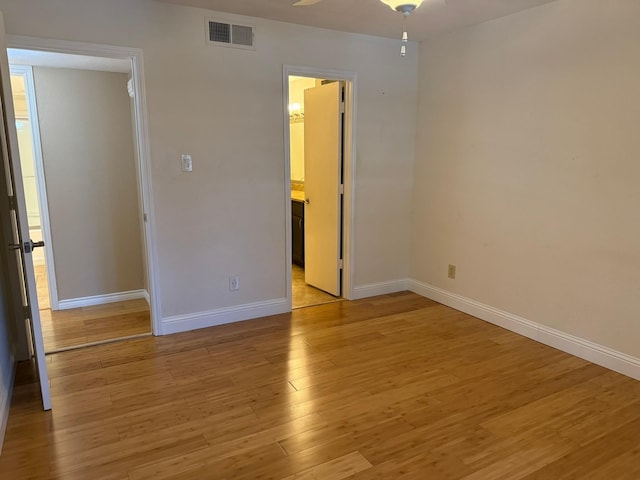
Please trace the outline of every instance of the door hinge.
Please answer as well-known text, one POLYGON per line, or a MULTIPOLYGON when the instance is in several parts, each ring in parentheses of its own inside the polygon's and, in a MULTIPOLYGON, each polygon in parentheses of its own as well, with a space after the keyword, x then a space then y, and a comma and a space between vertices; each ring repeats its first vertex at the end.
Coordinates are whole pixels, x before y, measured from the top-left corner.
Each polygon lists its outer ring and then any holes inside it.
POLYGON ((27 306, 23 306, 23 310, 24 318, 27 319, 31 319, 31 310, 30 306, 26 305, 27 306))
POLYGON ((340 102, 340 113, 343 114, 345 113, 345 104, 342 100, 342 102, 340 102))
POLYGON ((338 263, 338 267, 339 269, 343 269, 343 259, 339 259, 338 263))
POLYGON ((340 184, 339 187, 339 194, 342 195, 344 194, 344 184, 340 184))
POLYGON ((16 197, 12 195, 8 197, 9 199, 9 203, 10 209, 15 211, 17 209, 16 198, 16 197))
POLYGON ((146 224, 147 220, 147 213, 143 213, 143 220, 146 224))

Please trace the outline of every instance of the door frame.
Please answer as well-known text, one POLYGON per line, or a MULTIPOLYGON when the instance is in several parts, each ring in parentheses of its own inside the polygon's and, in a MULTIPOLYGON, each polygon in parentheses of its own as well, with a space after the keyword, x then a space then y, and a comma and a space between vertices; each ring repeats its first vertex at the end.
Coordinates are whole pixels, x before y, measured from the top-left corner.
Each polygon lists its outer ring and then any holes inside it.
POLYGON ((34 79, 32 66, 22 65, 10 65, 10 75, 23 75, 25 86, 28 113, 31 129, 37 189, 42 236, 45 244, 44 251, 51 310, 59 310, 58 297, 53 250, 46 185, 41 142, 39 122, 36 103, 34 79))
POLYGON ((152 189, 150 145, 148 129, 148 125, 143 57, 142 49, 64 40, 45 39, 36 37, 13 35, 6 35, 7 48, 13 48, 71 54, 130 60, 134 92, 134 127, 136 135, 135 142, 137 150, 137 179, 139 195, 142 201, 140 207, 140 215, 144 234, 143 245, 149 292, 149 300, 152 334, 161 335, 160 287, 157 257, 157 239, 155 229, 155 218, 152 189))
POLYGON ((355 203, 356 151, 357 90, 358 85, 356 72, 304 66, 283 65, 283 108, 284 130, 285 164, 284 172, 285 176, 285 207, 286 219, 285 223, 286 231, 285 253, 286 263, 286 287, 288 307, 292 310, 292 273, 291 268, 292 258, 291 195, 290 149, 289 104, 289 77, 294 76, 314 78, 322 78, 341 81, 345 83, 345 106, 343 128, 343 179, 342 238, 343 266, 341 274, 342 284, 342 297, 348 300, 353 299, 355 266, 354 261, 354 207, 355 203))

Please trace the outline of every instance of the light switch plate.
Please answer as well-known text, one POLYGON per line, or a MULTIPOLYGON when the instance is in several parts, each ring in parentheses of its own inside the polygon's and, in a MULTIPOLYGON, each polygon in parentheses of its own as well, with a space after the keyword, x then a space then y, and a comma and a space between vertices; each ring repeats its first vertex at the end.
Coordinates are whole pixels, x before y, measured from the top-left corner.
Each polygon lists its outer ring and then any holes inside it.
POLYGON ((181 159, 182 171, 185 172, 192 172, 193 168, 192 158, 191 155, 187 154, 183 154, 182 156, 181 154, 181 159))

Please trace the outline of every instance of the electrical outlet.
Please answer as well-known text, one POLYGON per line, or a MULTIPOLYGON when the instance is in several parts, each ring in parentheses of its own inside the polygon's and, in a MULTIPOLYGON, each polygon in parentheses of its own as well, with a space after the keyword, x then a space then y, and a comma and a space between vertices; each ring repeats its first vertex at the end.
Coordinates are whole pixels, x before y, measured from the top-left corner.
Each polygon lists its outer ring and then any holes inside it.
POLYGON ((237 291, 240 289, 239 278, 238 276, 230 276, 229 279, 229 291, 237 291))
POLYGON ((448 278, 453 279, 455 279, 456 275, 456 266, 451 264, 448 267, 448 278))

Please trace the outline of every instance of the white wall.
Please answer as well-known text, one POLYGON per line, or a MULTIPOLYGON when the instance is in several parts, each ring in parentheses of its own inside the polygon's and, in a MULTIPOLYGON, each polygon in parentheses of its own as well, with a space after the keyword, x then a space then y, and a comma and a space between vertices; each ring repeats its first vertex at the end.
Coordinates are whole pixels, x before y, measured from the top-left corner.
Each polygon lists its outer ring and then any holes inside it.
POLYGON ((127 91, 128 74, 63 68, 34 67, 33 71, 47 192, 57 290, 60 301, 139 290, 143 288, 142 255, 136 171, 130 101, 127 91))
POLYGON ((22 175, 27 212, 28 221, 30 228, 39 229, 40 223, 40 216, 35 173, 35 166, 31 125, 27 106, 25 78, 23 75, 11 74, 10 76, 13 95, 14 110, 16 121, 16 127, 19 146, 22 175))
MULTIPOLYGON (((25 76, 17 74, 11 74, 11 83, 19 151, 23 183, 30 237, 34 242, 43 241, 41 228, 40 209, 35 171, 35 156, 32 135, 32 127, 27 106, 25 76)), ((40 248, 33 251, 32 258, 35 265, 42 265, 45 261, 44 249, 40 248)))
POLYGON ((290 124, 290 148, 291 170, 291 181, 304 182, 305 180, 304 167, 304 122, 300 120, 293 120, 290 124))
MULTIPOLYGON (((304 168, 304 120, 295 119, 290 122, 290 146, 291 178, 292 181, 305 181, 304 168)), ((294 77, 289 79, 289 105, 296 104, 300 104, 300 110, 291 113, 304 114, 304 90, 316 86, 316 79, 312 78, 294 77)))
POLYGON ((640 225, 638 221, 640 205, 640 2, 633 0, 559 0, 540 7, 457 32, 426 43, 421 47, 417 147, 413 201, 412 278, 424 282, 636 357, 640 357, 640 225), (446 279, 448 263, 457 264, 457 280, 446 279))
POLYGON ((407 58, 400 58, 396 41, 261 20, 223 16, 256 24, 257 52, 205 46, 203 20, 213 12, 146 0, 60 0, 53 2, 42 0, 0 0, 8 33, 137 47, 144 51, 152 162, 152 175, 162 299, 162 315, 166 317, 283 298, 286 294, 285 228, 285 177, 282 67, 287 64, 354 71, 358 73, 358 100, 355 212, 355 282, 358 286, 407 276, 408 268, 409 230, 409 205, 414 147, 417 88, 417 58, 415 45, 407 58), (188 175, 180 172, 179 154, 192 153, 195 171, 188 175), (228 275, 240 276, 241 291, 228 292, 228 275))
POLYGON ((16 123, 16 127, 18 140, 23 182, 26 202, 28 223, 31 228, 39 229, 40 225, 40 212, 36 179, 35 168, 31 121, 27 118, 19 118, 16 123))

